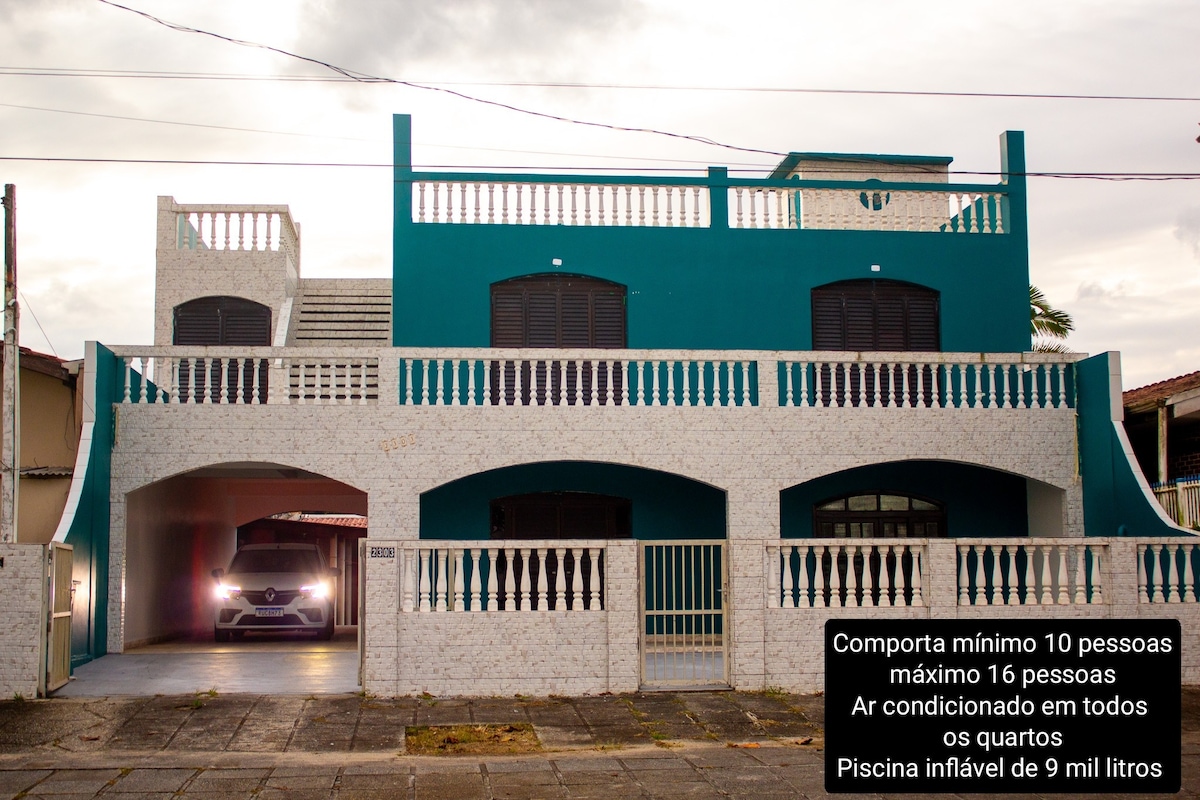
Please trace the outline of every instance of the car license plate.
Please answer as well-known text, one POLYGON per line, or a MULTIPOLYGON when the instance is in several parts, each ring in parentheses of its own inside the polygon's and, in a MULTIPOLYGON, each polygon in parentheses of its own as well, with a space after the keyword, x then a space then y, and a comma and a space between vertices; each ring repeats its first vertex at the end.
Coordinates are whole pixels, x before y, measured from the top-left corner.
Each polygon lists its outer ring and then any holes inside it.
POLYGON ((282 617, 284 613, 283 607, 256 607, 255 612, 255 617, 282 617))

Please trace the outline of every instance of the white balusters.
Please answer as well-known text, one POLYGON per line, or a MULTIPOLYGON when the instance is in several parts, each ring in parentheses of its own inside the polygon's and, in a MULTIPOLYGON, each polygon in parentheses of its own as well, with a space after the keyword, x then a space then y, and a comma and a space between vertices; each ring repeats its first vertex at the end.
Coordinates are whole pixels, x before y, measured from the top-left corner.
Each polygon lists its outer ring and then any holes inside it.
POLYGON ((417 568, 414 562, 415 553, 411 550, 403 549, 399 552, 400 559, 401 579, 401 610, 407 613, 414 610, 414 572, 417 568))
POLYGON ((529 549, 527 556, 521 556, 521 548, 514 548, 513 552, 522 563, 519 592, 520 596, 517 600, 517 610, 521 610, 522 602, 527 610, 533 610, 531 591, 531 577, 530 573, 533 566, 536 550, 532 548, 529 549))
POLYGON ((1140 543, 1137 548, 1138 584, 1138 594, 1140 603, 1147 603, 1151 601, 1148 592, 1148 584, 1146 567, 1145 563, 1148 546, 1140 543))
POLYGON ((516 582, 516 562, 519 557, 520 549, 504 549, 506 561, 506 567, 504 601, 504 607, 505 611, 521 610, 521 603, 520 594, 516 582))
POLYGON ((428 612, 432 609, 431 600, 431 574, 429 570, 431 554, 437 552, 422 548, 419 552, 419 560, 417 580, 417 591, 419 598, 419 608, 421 612, 428 612))
POLYGON ((498 550, 494 547, 488 547, 486 550, 488 561, 487 588, 486 593, 486 611, 497 611, 497 589, 498 583, 497 556, 498 550))
POLYGON ((448 557, 448 551, 444 549, 433 550, 434 556, 434 568, 436 572, 436 579, 434 583, 434 593, 436 600, 436 611, 443 612, 447 610, 447 575, 449 562, 448 557))
POLYGON ((1167 598, 1167 602, 1171 604, 1181 603, 1179 588, 1180 580, 1177 558, 1177 551, 1175 545, 1166 545, 1162 547, 1167 560, 1164 580, 1167 598))
POLYGON ((539 555, 538 548, 531 548, 530 553, 530 563, 537 563, 536 574, 537 589, 536 593, 537 603, 536 608, 540 611, 546 610, 547 604, 546 567, 546 560, 549 550, 543 550, 539 555))

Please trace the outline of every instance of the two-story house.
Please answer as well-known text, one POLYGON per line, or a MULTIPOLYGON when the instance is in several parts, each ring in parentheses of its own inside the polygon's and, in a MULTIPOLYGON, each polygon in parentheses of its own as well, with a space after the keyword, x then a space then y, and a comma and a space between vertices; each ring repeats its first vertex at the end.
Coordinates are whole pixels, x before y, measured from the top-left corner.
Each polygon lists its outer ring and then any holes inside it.
MULTIPOLYGON (((1121 426, 1119 358, 1030 353, 1026 189, 1022 133, 1002 135, 998 183, 952 183, 946 157, 792 153, 765 179, 738 178, 715 166, 702 176, 594 176, 416 171, 411 167, 410 118, 395 117, 394 273, 391 281, 307 280, 300 275, 301 232, 285 206, 185 205, 159 198, 155 346, 87 347, 85 441, 63 530, 95 601, 76 629, 77 660, 212 625, 209 570, 229 560, 238 527, 283 511, 367 515, 370 534, 360 542, 331 538, 342 606, 357 592, 362 684, 370 693, 581 693, 684 686, 822 688, 822 623, 832 615, 893 617, 1178 615, 1195 610, 1197 549, 1155 504, 1131 459, 1121 426)), ((1195 615, 1188 615, 1184 677, 1200 681, 1195 615)))

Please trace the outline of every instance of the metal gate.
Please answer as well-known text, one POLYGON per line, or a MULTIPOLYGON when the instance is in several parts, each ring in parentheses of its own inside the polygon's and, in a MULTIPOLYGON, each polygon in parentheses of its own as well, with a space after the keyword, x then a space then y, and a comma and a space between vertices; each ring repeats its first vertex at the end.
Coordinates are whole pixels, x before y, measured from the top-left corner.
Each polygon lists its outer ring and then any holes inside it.
POLYGON ((640 650, 642 655, 642 688, 728 687, 727 630, 724 609, 726 567, 723 542, 701 541, 640 542, 641 600, 640 650))
POLYGON ((51 541, 46 548, 45 574, 48 579, 46 601, 46 635, 45 692, 51 692, 66 684, 70 680, 71 662, 71 623, 73 595, 73 546, 51 541))

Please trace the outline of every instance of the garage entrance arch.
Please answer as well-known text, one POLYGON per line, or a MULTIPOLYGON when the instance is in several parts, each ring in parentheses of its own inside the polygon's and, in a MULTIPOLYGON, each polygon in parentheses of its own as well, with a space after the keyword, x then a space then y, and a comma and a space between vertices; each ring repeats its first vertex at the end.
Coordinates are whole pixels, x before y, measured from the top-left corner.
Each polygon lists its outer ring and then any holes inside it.
MULTIPOLYGON (((213 569, 227 567, 241 538, 259 541, 276 527, 260 522, 289 512, 290 540, 296 537, 295 523, 310 514, 366 516, 368 495, 362 490, 320 474, 277 463, 233 462, 207 466, 168 478, 126 494, 123 580, 119 586, 120 646, 112 649, 125 653, 170 641, 172 651, 236 653, 240 648, 252 656, 255 643, 248 640, 217 646, 213 642, 213 569)), ((330 532, 326 516, 313 540, 326 550, 326 561, 339 570, 337 592, 343 606, 356 591, 356 576, 346 551, 356 549, 356 542, 343 542, 330 532)), ((353 657, 355 633, 353 626, 342 625, 334 642, 348 652, 349 676, 352 680, 358 661, 353 657)), ((292 639, 299 649, 320 649, 318 642, 280 634, 275 639, 292 639)), ((365 528, 358 528, 354 537, 365 535, 365 528)), ((339 621, 352 621, 339 612, 339 621)))

